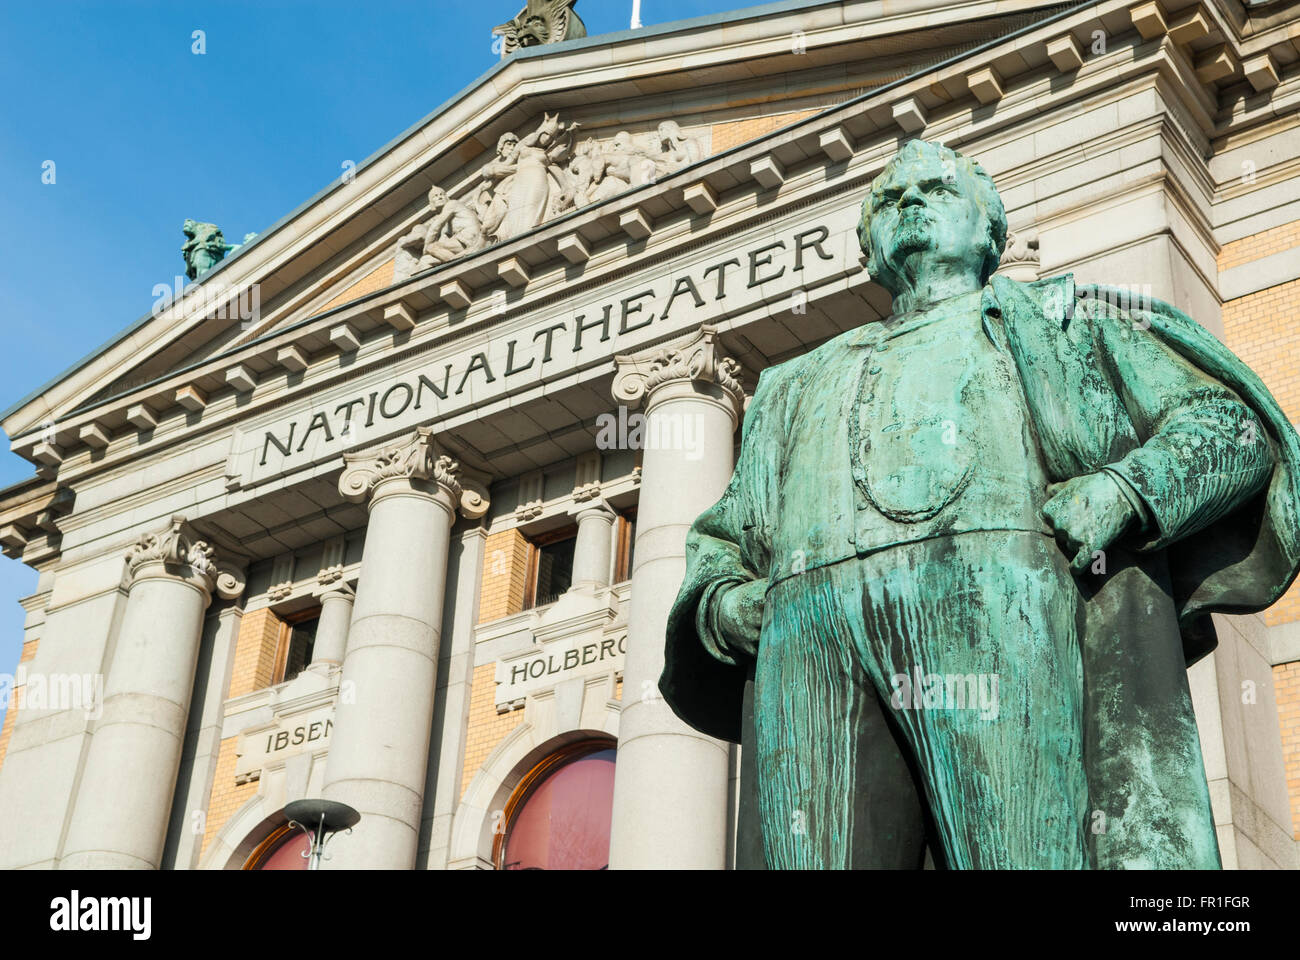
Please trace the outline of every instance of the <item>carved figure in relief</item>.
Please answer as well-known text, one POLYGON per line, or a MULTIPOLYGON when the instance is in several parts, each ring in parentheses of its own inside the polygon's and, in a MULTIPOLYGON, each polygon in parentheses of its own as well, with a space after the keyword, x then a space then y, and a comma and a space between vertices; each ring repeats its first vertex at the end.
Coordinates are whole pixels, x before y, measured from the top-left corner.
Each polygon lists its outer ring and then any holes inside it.
POLYGON ((521 139, 514 131, 500 135, 494 157, 481 167, 478 180, 460 200, 435 187, 429 194, 434 220, 417 226, 399 240, 395 254, 394 278, 400 280, 417 272, 483 249, 486 245, 511 239, 570 209, 604 201, 702 159, 703 151, 698 142, 684 135, 676 121, 665 121, 639 144, 629 131, 620 131, 604 144, 590 137, 575 148, 574 137, 578 123, 562 123, 557 115, 545 114, 537 130, 521 139))
POLYGON ((703 159, 703 152, 698 142, 685 136, 677 122, 669 120, 659 124, 657 132, 660 154, 657 160, 658 171, 660 176, 668 174, 703 159))
POLYGON ((556 115, 545 115, 537 130, 515 143, 512 149, 506 146, 506 157, 502 157, 502 144, 498 149, 498 158, 484 168, 484 176, 499 181, 488 208, 495 214, 505 208, 495 228, 495 240, 503 241, 527 232, 572 203, 570 180, 562 165, 572 149, 573 135, 579 125, 561 123, 556 115))
POLYGON ((426 224, 419 224, 398 242, 398 263, 394 275, 404 277, 479 250, 485 246, 484 232, 477 213, 462 201, 450 198, 442 188, 434 186, 429 192, 428 199, 434 219, 426 224))
POLYGON ((628 131, 620 131, 603 150, 612 175, 626 182, 630 187, 641 186, 654 180, 658 169, 656 160, 652 152, 637 146, 628 131))

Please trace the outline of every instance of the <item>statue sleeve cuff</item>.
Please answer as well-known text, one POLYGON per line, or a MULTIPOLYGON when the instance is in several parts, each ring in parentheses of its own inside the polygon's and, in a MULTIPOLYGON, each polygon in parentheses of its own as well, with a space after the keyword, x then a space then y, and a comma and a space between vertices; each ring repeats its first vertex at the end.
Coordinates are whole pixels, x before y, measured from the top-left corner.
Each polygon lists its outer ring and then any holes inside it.
POLYGON ((1137 519, 1137 527, 1131 532, 1139 535, 1144 534, 1151 529, 1154 521, 1150 509, 1130 482, 1118 471, 1110 467, 1104 467, 1104 471, 1112 478, 1133 509, 1137 519))
POLYGON ((719 601, 721 592, 735 585, 749 582, 742 577, 727 577, 712 582, 702 593, 696 611, 696 631, 702 645, 711 656, 722 663, 733 666, 737 664, 731 653, 723 637, 718 616, 719 601))

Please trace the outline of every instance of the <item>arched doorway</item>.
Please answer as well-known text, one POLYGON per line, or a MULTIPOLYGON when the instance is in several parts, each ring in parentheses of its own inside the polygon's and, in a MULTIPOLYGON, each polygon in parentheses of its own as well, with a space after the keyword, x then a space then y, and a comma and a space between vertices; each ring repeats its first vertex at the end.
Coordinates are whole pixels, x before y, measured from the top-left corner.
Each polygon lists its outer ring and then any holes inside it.
POLYGON ((530 769, 508 799, 504 812, 503 829, 495 835, 493 848, 496 869, 564 869, 577 870, 606 869, 608 862, 616 742, 611 738, 593 738, 568 744, 549 754, 530 769))
POLYGON ((243 864, 242 870, 306 870, 308 866, 307 854, 310 849, 310 837, 300 829, 285 823, 274 830, 256 847, 243 864))

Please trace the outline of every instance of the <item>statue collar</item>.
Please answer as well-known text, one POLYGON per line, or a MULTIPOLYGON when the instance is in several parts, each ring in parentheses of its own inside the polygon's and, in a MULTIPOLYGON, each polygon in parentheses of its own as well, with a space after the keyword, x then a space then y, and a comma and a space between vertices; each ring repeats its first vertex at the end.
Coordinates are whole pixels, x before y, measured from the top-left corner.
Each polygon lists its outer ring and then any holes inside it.
MULTIPOLYGON (((1021 282, 995 274, 983 288, 980 305, 985 327, 994 343, 999 342, 991 333, 992 322, 1001 320, 1005 311, 1016 310, 1018 315, 1035 313, 1063 328, 1067 325, 1072 314, 1075 297, 1075 285, 1073 273, 1030 282, 1021 282)), ((861 348, 873 347, 897 330, 899 324, 891 324, 893 317, 863 325, 855 329, 846 340, 847 346, 861 348)))

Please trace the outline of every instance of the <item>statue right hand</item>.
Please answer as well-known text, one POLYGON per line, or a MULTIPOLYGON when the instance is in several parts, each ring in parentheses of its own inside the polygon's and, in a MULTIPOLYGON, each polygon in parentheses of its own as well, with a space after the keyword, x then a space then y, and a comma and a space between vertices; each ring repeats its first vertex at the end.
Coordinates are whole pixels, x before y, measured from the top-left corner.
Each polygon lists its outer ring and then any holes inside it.
POLYGON ((730 651, 756 656, 762 623, 764 601, 767 585, 766 579, 742 584, 737 584, 721 592, 717 599, 717 622, 722 640, 730 651))

